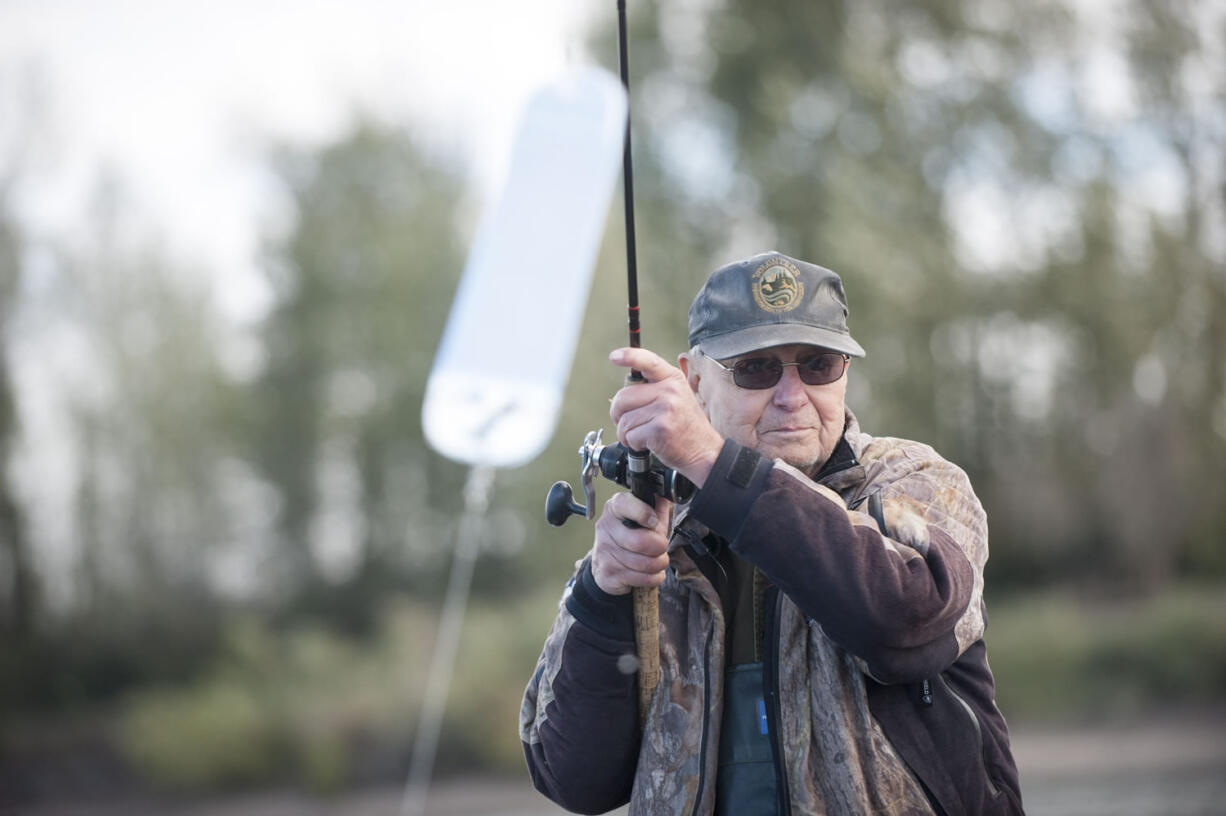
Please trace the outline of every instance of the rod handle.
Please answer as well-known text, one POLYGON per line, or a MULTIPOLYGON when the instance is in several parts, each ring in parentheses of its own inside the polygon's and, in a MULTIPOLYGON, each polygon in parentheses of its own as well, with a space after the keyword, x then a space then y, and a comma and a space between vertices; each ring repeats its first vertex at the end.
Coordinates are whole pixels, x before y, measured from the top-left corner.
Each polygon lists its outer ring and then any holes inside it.
POLYGON ((655 587, 636 587, 633 591, 633 609, 638 667, 639 716, 640 726, 644 725, 654 692, 659 682, 660 674, 658 592, 655 587))

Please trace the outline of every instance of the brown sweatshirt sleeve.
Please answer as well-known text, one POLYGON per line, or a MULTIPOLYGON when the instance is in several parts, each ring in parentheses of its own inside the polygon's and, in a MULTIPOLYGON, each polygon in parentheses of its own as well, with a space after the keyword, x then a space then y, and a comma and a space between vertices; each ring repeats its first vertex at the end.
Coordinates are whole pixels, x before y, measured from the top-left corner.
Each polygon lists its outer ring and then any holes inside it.
POLYGON ((970 633, 966 619, 980 619, 981 568, 967 554, 980 544, 966 540, 969 529, 980 529, 974 518, 957 519, 963 508, 979 505, 955 494, 970 489, 963 473, 920 446, 892 462, 881 474, 880 487, 887 502, 911 505, 926 538, 926 555, 885 535, 867 515, 848 510, 838 495, 784 464, 768 460, 749 449, 728 441, 707 481, 692 501, 692 515, 726 540, 737 554, 754 564, 836 642, 865 662, 871 675, 883 682, 903 682, 927 677, 949 666, 982 631, 963 644, 970 633))

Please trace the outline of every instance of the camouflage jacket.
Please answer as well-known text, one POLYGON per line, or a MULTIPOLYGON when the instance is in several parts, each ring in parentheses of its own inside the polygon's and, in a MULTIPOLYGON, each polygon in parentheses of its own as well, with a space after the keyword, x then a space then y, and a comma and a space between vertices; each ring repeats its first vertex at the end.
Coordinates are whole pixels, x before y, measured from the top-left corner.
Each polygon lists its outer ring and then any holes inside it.
POLYGON ((712 549, 727 545, 769 580, 767 684, 775 762, 785 812, 799 814, 940 814, 1021 813, 1019 785, 983 644, 982 573, 987 557, 986 517, 963 472, 920 443, 864 435, 849 412, 846 434, 816 480, 729 441, 705 485, 674 519, 667 579, 660 592, 661 677, 641 733, 636 710, 634 643, 629 596, 608 596, 595 585, 587 558, 578 564, 523 700, 519 731, 536 788, 564 807, 580 813, 602 813, 629 802, 631 814, 713 814, 725 663, 725 625, 712 549))

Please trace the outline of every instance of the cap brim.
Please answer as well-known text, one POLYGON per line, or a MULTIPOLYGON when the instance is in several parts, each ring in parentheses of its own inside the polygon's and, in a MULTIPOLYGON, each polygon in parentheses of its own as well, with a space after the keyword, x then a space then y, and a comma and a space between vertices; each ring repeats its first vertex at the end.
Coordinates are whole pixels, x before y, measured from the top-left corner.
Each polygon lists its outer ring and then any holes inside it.
POLYGON ((708 356, 723 359, 742 355, 751 352, 782 345, 803 344, 816 346, 844 353, 854 357, 865 357, 866 352, 850 335, 817 327, 794 324, 768 324, 750 327, 700 339, 696 342, 708 356))

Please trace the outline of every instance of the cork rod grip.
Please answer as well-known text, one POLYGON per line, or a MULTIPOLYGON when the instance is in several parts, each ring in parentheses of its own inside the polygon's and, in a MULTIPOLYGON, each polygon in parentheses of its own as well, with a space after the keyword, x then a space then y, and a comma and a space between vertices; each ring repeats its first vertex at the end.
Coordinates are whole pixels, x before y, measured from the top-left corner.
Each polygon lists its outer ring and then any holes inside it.
POLYGON ((637 656, 639 664, 639 711, 640 727, 645 723, 652 697, 659 681, 660 673, 658 602, 658 589, 651 587, 636 587, 633 591, 633 607, 637 656))

